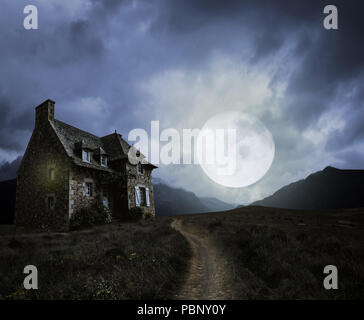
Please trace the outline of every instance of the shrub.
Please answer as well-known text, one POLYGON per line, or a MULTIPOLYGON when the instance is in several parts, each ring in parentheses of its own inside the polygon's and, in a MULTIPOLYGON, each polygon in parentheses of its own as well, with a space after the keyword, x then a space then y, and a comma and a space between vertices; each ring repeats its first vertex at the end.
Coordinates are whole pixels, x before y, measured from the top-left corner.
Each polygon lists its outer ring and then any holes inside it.
POLYGON ((95 204, 90 206, 81 208, 73 214, 70 220, 70 227, 73 231, 78 229, 92 226, 97 225, 111 223, 112 217, 110 209, 100 204, 95 204))
POLYGON ((155 217, 149 212, 144 212, 143 217, 143 219, 150 220, 148 219, 152 219, 155 217))
POLYGON ((140 207, 134 207, 130 209, 129 210, 127 214, 127 220, 130 221, 138 221, 142 219, 144 215, 144 212, 142 208, 140 207))
POLYGON ((222 226, 222 222, 216 219, 214 221, 210 222, 208 226, 209 228, 209 230, 213 230, 218 227, 222 226))

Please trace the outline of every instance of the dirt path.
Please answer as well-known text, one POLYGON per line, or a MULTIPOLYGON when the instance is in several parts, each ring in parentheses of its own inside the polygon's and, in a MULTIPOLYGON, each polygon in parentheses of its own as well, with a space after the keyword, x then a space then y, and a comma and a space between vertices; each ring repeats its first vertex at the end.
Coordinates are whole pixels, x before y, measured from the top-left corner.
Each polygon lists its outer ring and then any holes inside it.
POLYGON ((230 294, 228 289, 226 287, 223 264, 218 255, 217 251, 210 242, 209 240, 194 232, 182 224, 181 220, 174 219, 171 226, 182 234, 187 239, 191 246, 193 253, 190 264, 190 268, 186 283, 184 285, 181 291, 176 297, 176 299, 198 300, 209 299, 213 300, 220 299, 228 299, 230 294))

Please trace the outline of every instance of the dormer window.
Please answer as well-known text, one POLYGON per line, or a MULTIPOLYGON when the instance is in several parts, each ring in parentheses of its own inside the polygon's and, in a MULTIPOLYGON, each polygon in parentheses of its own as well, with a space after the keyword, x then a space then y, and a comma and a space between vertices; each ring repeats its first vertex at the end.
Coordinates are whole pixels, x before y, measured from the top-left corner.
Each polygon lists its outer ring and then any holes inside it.
POLYGON ((82 152, 82 161, 85 162, 90 163, 91 161, 91 152, 87 150, 83 149, 82 152))
POLYGON ((101 166, 106 167, 107 167, 107 156, 105 155, 101 155, 100 158, 100 162, 101 166))

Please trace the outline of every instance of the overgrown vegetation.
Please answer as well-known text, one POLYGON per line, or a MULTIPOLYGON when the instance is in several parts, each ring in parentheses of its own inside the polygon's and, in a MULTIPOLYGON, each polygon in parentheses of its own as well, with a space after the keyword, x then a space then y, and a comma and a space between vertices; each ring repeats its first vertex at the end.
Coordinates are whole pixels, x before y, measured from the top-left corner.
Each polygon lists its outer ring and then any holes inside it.
POLYGON ((123 220, 131 222, 136 222, 142 220, 142 219, 147 220, 153 219, 155 217, 149 212, 142 209, 144 208, 140 207, 133 207, 123 215, 123 220))
POLYGON ((114 223, 85 230, 72 232, 68 234, 36 234, 5 236, 0 237, 0 299, 162 299, 173 298, 184 279, 190 254, 190 250, 187 242, 180 234, 170 227, 170 220, 166 219, 156 220, 143 220, 137 223, 114 223), (24 267, 30 264, 34 265, 38 268, 39 276, 39 289, 26 291, 23 287, 24 276, 23 271, 24 267))
MULTIPOLYGON (((237 299, 364 299, 364 209, 329 212, 309 212, 256 207, 247 207, 228 212, 178 217, 186 227, 211 239, 219 254, 225 273, 224 281, 230 298, 237 299), (326 265, 336 265, 339 273, 339 290, 325 290, 323 286, 323 270, 326 265)), ((0 299, 173 299, 184 281, 191 252, 187 242, 183 236, 170 227, 170 219, 142 220, 132 223, 116 223, 64 234, 25 234, 0 236, 0 299), (37 266, 39 273, 39 290, 26 291, 23 287, 24 267, 30 264, 37 266)))
POLYGON ((75 212, 72 216, 70 220, 70 230, 76 230, 92 226, 111 223, 112 219, 112 214, 110 210, 106 207, 101 204, 94 204, 88 207, 84 207, 75 212))
POLYGON ((143 217, 143 211, 141 207, 134 207, 127 211, 127 212, 125 216, 125 220, 128 221, 138 221, 142 219, 143 217))
POLYGON ((183 217, 184 224, 199 233, 203 233, 212 239, 218 249, 226 267, 226 274, 232 294, 231 298, 238 299, 364 299, 364 210, 356 210, 329 212, 308 212, 256 207, 246 207, 227 213, 220 213, 205 215, 187 216, 183 217), (334 265, 338 268, 339 290, 325 290, 323 286, 324 277, 323 270, 326 265, 334 265))

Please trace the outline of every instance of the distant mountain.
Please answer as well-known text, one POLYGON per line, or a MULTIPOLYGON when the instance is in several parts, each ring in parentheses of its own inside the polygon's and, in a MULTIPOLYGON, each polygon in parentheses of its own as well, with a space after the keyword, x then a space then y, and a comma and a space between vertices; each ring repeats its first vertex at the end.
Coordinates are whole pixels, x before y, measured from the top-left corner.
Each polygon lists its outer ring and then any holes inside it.
POLYGON ((0 184, 0 201, 1 205, 0 216, 0 224, 12 224, 14 221, 15 202, 16 188, 16 179, 12 179, 14 180, 1 181, 0 184))
POLYGON ((208 212, 209 210, 193 192, 190 192, 180 188, 175 188, 168 185, 162 182, 155 183, 155 180, 153 185, 156 215, 161 216, 175 215, 185 213, 195 213, 208 212))
POLYGON ((236 206, 222 201, 218 199, 211 197, 199 197, 200 201, 208 208, 209 212, 219 211, 223 211, 230 210, 234 209, 236 206))
POLYGON ((3 163, 0 167, 0 181, 3 181, 12 179, 16 178, 18 168, 19 168, 22 158, 22 156, 20 156, 10 163, 8 162, 3 163))
POLYGON ((233 209, 235 206, 211 197, 198 197, 192 192, 179 188, 172 187, 158 178, 153 178, 154 199, 155 199, 156 214, 160 216, 196 213, 200 213, 220 211, 233 209))
POLYGON ((351 208, 364 207, 364 170, 343 170, 328 166, 323 170, 310 175, 305 179, 290 184, 280 189, 272 195, 262 200, 254 202, 250 205, 259 205, 263 206, 296 209, 314 210, 325 209, 332 209, 351 208))
POLYGON ((0 202, 1 206, 0 213, 0 224, 12 224, 14 221, 15 201, 16 189, 16 179, 17 171, 20 165, 23 156, 19 156, 18 158, 11 162, 7 162, 3 163, 0 167, 0 202))

